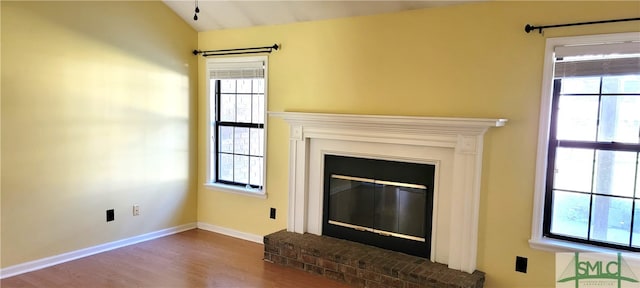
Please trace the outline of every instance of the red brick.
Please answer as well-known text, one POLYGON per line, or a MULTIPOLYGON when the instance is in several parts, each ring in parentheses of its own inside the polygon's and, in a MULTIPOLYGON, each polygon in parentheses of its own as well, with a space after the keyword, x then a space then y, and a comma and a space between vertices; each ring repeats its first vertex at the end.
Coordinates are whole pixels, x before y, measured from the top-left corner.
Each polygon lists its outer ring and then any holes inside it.
POLYGON ((278 255, 272 255, 271 258, 273 262, 282 265, 286 265, 286 258, 283 257, 278 255))
POLYGON ((286 261, 286 265, 295 268, 300 269, 304 269, 304 263, 301 262, 293 259, 287 258, 286 261))
POLYGON ((279 254, 280 253, 280 249, 276 246, 270 245, 265 245, 265 251, 268 252, 275 254, 279 254))
POLYGON ((318 250, 314 248, 304 247, 306 248, 301 248, 300 251, 301 254, 307 254, 312 256, 316 256, 317 257, 321 255, 319 250, 318 250))
POLYGON ((329 260, 325 259, 321 259, 321 267, 331 270, 336 271, 338 270, 338 265, 336 262, 329 260))
POLYGON ((305 263, 304 268, 305 270, 312 273, 320 275, 324 274, 324 269, 318 266, 306 264, 305 263))
POLYGON ((368 281, 381 282, 382 280, 382 275, 378 273, 376 273, 372 271, 360 269, 358 269, 358 277, 368 281))
POLYGON ((381 283, 372 281, 366 281, 365 287, 368 288, 388 288, 388 287, 381 283))
POLYGON ((265 237, 265 260, 269 259, 275 263, 305 270, 311 273, 322 273, 325 277, 344 282, 355 287, 373 287, 432 288, 437 287, 460 288, 482 288, 485 277, 484 273, 476 271, 472 274, 450 269, 445 265, 432 262, 427 259, 389 251, 384 251, 377 248, 334 238, 309 234, 299 234, 282 230, 265 237))
POLYGON ((405 262, 398 262, 396 265, 391 268, 391 275, 388 276, 399 278, 400 274, 400 270, 401 271, 406 267, 409 265, 405 262))
POLYGON ((302 262, 306 263, 307 264, 318 265, 318 258, 314 256, 306 254, 302 254, 301 256, 302 262))
POLYGON ((405 286, 403 287, 408 288, 421 288, 420 285, 416 284, 417 283, 403 282, 406 284, 404 284, 405 286))
POLYGON ((357 275, 357 269, 351 266, 347 265, 340 265, 339 267, 339 271, 344 273, 346 274, 357 275))
POLYGON ((383 275, 381 278, 382 278, 382 281, 381 282, 387 287, 402 288, 404 285, 403 281, 399 279, 386 276, 383 275))
POLYGON ((287 247, 284 248, 286 249, 281 249, 281 255, 288 258, 297 259, 299 254, 298 253, 297 249, 291 249, 287 247))

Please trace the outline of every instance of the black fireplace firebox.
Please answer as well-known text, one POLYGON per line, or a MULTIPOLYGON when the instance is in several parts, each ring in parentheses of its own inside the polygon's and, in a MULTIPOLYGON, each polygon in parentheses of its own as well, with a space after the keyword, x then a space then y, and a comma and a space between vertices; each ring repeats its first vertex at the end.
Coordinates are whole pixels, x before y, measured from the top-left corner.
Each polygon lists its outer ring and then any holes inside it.
POLYGON ((331 155, 324 155, 324 166, 323 235, 349 240, 430 259, 433 201, 433 191, 435 172, 435 165, 331 155))

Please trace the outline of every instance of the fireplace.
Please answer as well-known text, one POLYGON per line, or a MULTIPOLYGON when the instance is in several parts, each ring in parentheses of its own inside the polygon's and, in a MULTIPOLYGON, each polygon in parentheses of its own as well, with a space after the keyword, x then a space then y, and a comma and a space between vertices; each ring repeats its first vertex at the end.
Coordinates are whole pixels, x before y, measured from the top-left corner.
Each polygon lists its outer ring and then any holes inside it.
POLYGON ((334 155, 324 155, 324 190, 322 234, 426 258, 430 258, 433 199, 433 190, 435 165, 362 158, 334 155))
MULTIPOLYGON (((429 251, 423 251, 431 261, 445 264, 451 269, 474 273, 476 266, 482 161, 484 134, 491 127, 502 127, 507 120, 499 119, 357 115, 291 112, 269 112, 270 116, 284 119, 290 127, 289 158, 289 200, 287 230, 292 232, 324 235, 323 215, 325 202, 324 189, 326 185, 324 169, 326 155, 335 155, 359 158, 434 165, 433 194, 433 208, 431 214, 431 234, 429 251)), ((376 177, 358 177, 376 182, 376 177)), ((396 181, 406 184, 417 184, 410 181, 396 181)), ((333 173, 344 176, 348 173, 333 173)))

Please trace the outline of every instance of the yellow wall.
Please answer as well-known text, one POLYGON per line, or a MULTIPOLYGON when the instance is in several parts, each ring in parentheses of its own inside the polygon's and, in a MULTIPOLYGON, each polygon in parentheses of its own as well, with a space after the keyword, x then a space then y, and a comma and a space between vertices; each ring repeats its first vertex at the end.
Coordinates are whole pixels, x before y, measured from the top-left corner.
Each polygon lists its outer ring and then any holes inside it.
MULTIPOLYGON (((544 35, 524 33, 523 26, 528 23, 540 25, 608 19, 637 17, 640 13, 640 1, 628 2, 499 2, 479 3, 374 16, 232 30, 199 33, 199 50, 271 45, 275 42, 282 44, 283 49, 269 55, 269 110, 405 115, 508 118, 507 126, 489 131, 485 142, 480 219, 478 269, 487 273, 486 287, 554 287, 554 254, 530 249, 527 241, 530 236, 540 92, 545 39, 551 37, 635 31, 640 31, 639 22, 631 22, 546 30, 544 35), (525 274, 514 271, 516 255, 529 258, 529 272, 525 274)), ((266 234, 286 227, 288 158, 288 127, 281 119, 269 119, 267 182, 268 199, 264 200, 204 189, 205 147, 199 145, 198 182, 198 221, 256 234, 266 234), (278 220, 268 219, 269 206, 278 208, 278 220)), ((204 124, 205 82, 199 80, 199 122, 204 124)), ((206 79, 204 59, 199 59, 199 79, 206 79)), ((205 143, 205 124, 198 131, 199 143, 205 143)))
POLYGON ((0 113, 1 133, 1 268, 182 224, 199 221, 259 235, 286 228, 288 157, 288 126, 280 119, 269 119, 267 200, 207 190, 203 187, 205 167, 205 138, 204 124, 205 60, 189 53, 193 48, 206 49, 260 46, 280 43, 284 47, 270 56, 269 110, 406 115, 510 118, 508 126, 490 131, 486 136, 482 186, 478 269, 487 273, 487 287, 553 287, 554 254, 530 249, 527 243, 530 233, 539 100, 545 37, 640 31, 636 22, 546 30, 545 35, 523 33, 524 23, 549 24, 615 18, 639 17, 639 2, 490 2, 363 17, 254 28, 197 33, 160 2, 13 2, 1 1, 2 64, 0 113), (515 256, 529 257, 529 274, 514 272, 515 256), (116 208, 116 222, 105 223, 105 209, 116 208), (142 216, 131 217, 131 204, 140 204, 142 216), (278 208, 278 220, 269 220, 269 207, 278 208))
POLYGON ((2 44, 1 107, 2 249, 1 268, 196 221, 196 111, 197 59, 189 52, 197 46, 197 33, 161 2, 2 2, 1 36, 2 44), (115 222, 105 222, 105 209, 115 208, 115 222), (132 204, 140 204, 141 216, 132 217, 132 204))

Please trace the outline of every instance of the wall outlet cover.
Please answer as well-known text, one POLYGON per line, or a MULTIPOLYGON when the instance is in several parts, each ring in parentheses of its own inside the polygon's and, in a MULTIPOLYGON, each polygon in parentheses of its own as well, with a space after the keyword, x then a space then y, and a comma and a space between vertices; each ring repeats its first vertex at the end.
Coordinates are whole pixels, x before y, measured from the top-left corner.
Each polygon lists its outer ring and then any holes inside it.
POLYGON ((115 220, 115 216, 114 209, 110 209, 106 210, 106 221, 109 222, 113 221, 115 220))
POLYGON ((527 273, 527 266, 528 258, 519 256, 516 257, 515 271, 523 273, 527 273))

